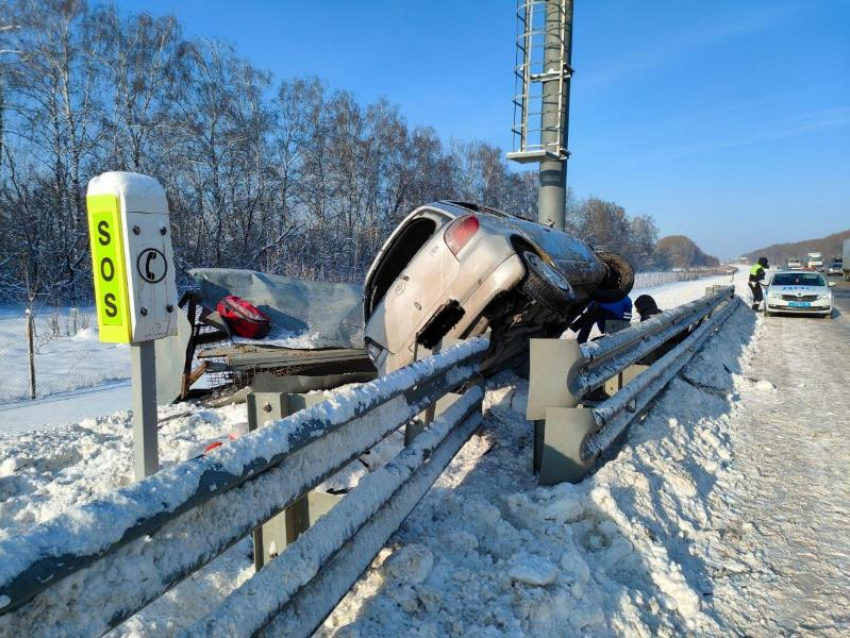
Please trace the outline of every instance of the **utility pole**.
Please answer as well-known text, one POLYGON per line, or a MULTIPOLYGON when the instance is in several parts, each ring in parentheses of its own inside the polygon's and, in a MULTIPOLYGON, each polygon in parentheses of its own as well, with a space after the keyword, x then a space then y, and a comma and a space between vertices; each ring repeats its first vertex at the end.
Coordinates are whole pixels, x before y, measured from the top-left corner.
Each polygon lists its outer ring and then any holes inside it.
POLYGON ((573 0, 519 0, 517 11, 517 50, 515 71, 517 90, 514 99, 515 111, 514 118, 515 150, 508 154, 508 158, 520 162, 539 162, 538 222, 562 230, 565 224, 566 186, 570 86, 573 13, 573 0))

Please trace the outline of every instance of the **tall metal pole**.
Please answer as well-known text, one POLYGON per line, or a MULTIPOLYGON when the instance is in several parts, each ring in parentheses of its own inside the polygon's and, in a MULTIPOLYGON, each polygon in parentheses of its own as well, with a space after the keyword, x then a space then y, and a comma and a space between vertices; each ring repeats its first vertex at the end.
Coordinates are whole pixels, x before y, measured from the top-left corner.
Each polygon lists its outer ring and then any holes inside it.
MULTIPOLYGON (((573 0, 548 0, 546 8, 546 31, 544 51, 544 74, 564 63, 568 69, 564 80, 560 74, 552 74, 552 78, 543 82, 542 126, 541 139, 544 149, 568 149, 568 135, 573 10, 573 0), (563 36, 561 29, 562 19, 564 23, 563 36), (565 10, 562 15, 561 2, 565 10)), ((538 222, 563 230, 565 222, 567 157, 562 159, 546 158, 539 165, 538 222)))
POLYGON ((134 457, 135 477, 137 481, 155 473, 159 470, 158 451, 157 411, 155 361, 155 341, 146 341, 131 345, 131 364, 134 443, 134 457))

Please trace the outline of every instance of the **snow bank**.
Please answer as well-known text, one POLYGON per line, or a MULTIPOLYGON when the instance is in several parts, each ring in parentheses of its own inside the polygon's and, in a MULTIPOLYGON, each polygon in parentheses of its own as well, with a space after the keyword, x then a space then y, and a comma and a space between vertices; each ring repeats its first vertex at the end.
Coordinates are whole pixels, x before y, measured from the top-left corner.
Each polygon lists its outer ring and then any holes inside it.
POLYGON ((718 629, 706 601, 711 598, 703 564, 693 556, 690 545, 694 531, 707 523, 707 499, 718 476, 724 472, 730 456, 728 421, 734 372, 739 372, 747 360, 754 319, 744 307, 735 312, 724 328, 670 385, 644 421, 632 427, 616 457, 579 485, 565 484, 548 488, 537 488, 529 474, 532 439, 529 425, 522 417, 527 388, 523 382, 505 375, 494 381, 488 394, 484 435, 470 442, 319 632, 323 636, 467 635, 471 636, 670 635, 713 633, 718 629), (412 552, 423 560, 394 559, 412 552))
MULTIPOLYGON (((736 312, 659 398, 647 418, 627 431, 628 443, 608 455, 607 463, 581 484, 538 488, 530 474, 532 443, 531 426, 524 418, 528 386, 508 373, 491 380, 485 399, 485 419, 481 434, 473 437, 319 631, 320 636, 471 636, 652 635, 723 634, 712 612, 712 594, 698 532, 711 523, 712 486, 726 473, 732 454, 729 413, 736 391, 751 353, 754 317, 743 308, 736 312)), ((131 479, 130 422, 125 415, 0 442, 0 531, 14 535, 74 504, 83 503, 131 479)), ((242 542, 113 631, 112 636, 171 636, 201 617, 251 575, 250 546, 242 542)), ((208 443, 247 429, 244 405, 216 410, 195 410, 167 422, 160 433, 166 464, 196 454, 208 443)), ((673 285, 670 295, 688 300, 698 297, 709 281, 673 285)), ((657 294, 661 307, 675 305, 657 294)))

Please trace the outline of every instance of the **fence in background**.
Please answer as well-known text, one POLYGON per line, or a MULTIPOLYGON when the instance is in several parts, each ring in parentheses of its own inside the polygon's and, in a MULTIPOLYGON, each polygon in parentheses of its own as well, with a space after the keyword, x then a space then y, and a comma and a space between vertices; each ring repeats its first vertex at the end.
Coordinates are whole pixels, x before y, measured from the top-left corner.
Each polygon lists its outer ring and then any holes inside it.
POLYGON ((718 276, 727 276, 731 277, 735 272, 735 268, 725 267, 719 267, 715 268, 701 268, 685 269, 673 271, 663 271, 641 272, 635 274, 635 278, 634 289, 643 289, 671 283, 686 281, 693 281, 707 277, 718 276))
POLYGON ((95 316, 90 310, 73 308, 67 309, 38 309, 31 313, 19 306, 20 311, 13 314, 7 311, 0 318, 0 355, 3 372, 3 382, 0 386, 0 404, 41 398, 84 388, 89 388, 129 379, 129 358, 123 345, 99 343, 95 316))
POLYGON ((371 473, 291 545, 181 635, 188 636, 249 636, 268 628, 269 635, 308 636, 322 622, 480 424, 483 392, 477 370, 489 342, 481 338, 467 341, 356 388, 339 392, 331 399, 264 426, 208 454, 168 468, 91 503, 74 508, 22 534, 0 541, 0 635, 51 636, 55 635, 100 636, 245 537, 404 424, 441 402, 443 411, 388 464, 371 473))

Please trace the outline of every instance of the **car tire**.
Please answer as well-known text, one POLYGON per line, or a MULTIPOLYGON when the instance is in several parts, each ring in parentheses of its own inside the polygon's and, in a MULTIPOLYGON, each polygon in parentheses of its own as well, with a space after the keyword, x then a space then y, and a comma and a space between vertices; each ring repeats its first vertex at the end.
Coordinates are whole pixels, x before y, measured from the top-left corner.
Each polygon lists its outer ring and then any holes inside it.
POLYGON ((614 253, 599 251, 596 255, 606 264, 608 272, 598 288, 592 295, 592 299, 604 303, 611 303, 621 300, 631 292, 634 284, 634 271, 632 265, 624 258, 614 253))
POLYGON ((555 313, 562 313, 575 299, 575 295, 568 281, 558 270, 535 253, 530 251, 521 251, 520 256, 526 269, 526 275, 520 286, 521 292, 534 301, 539 303, 555 313))

